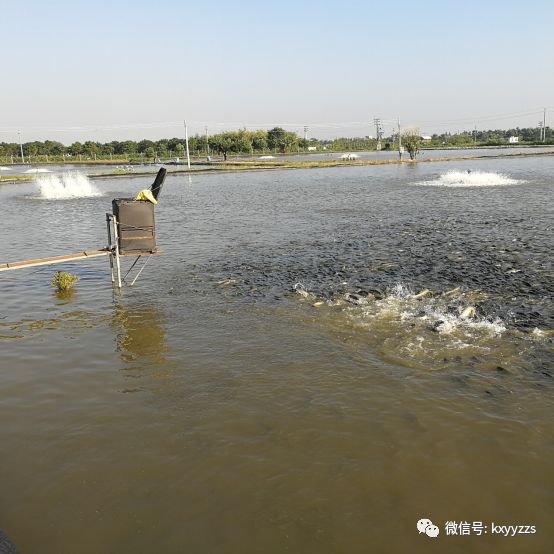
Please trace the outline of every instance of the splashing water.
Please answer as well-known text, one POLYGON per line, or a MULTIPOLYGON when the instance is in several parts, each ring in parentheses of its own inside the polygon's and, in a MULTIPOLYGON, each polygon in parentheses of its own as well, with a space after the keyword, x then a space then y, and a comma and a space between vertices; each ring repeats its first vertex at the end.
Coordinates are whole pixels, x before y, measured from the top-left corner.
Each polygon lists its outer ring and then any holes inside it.
POLYGON ((453 290, 454 294, 436 295, 427 289, 422 293, 414 294, 408 286, 398 284, 383 299, 374 301, 362 310, 349 309, 350 316, 355 320, 359 320, 366 325, 372 321, 386 320, 390 323, 394 321, 401 324, 406 323, 413 327, 423 327, 443 335, 463 335, 466 339, 472 337, 475 331, 482 332, 492 335, 500 335, 507 330, 500 319, 490 320, 474 316, 474 311, 467 310, 467 306, 471 307, 472 301, 471 294, 453 290))
POLYGON ((32 168, 27 170, 23 173, 28 174, 49 173, 51 173, 51 170, 44 168, 32 168))
POLYGON ((39 177, 36 182, 40 190, 41 197, 48 199, 60 199, 101 196, 101 192, 91 183, 87 176, 79 173, 72 173, 68 172, 60 175, 54 175, 39 177))
POLYGON ((526 181, 511 178, 501 173, 492 172, 474 171, 470 172, 464 171, 451 170, 443 174, 435 180, 416 183, 419 185, 450 187, 481 187, 500 186, 521 184, 526 181))
MULTIPOLYGON (((435 292, 425 289, 417 294, 408 286, 398 283, 380 298, 376 298, 372 293, 368 295, 347 293, 339 295, 325 302, 329 306, 339 306, 353 320, 367 327, 373 322, 381 322, 402 324, 407 323, 412 327, 420 326, 439 334, 450 335, 460 331, 464 334, 469 334, 473 331, 481 331, 493 335, 500 335, 506 331, 504 323, 498 318, 490 319, 478 317, 473 304, 487 297, 482 293, 464 292, 459 288, 444 292, 435 292)), ((318 298, 300 284, 296 284, 293 290, 306 300, 312 301, 318 298)))
POLYGON ((487 296, 481 291, 462 291, 460 287, 447 291, 434 291, 427 289, 417 293, 408 285, 398 284, 381 294, 341 293, 326 301, 320 300, 302 287, 295 287, 295 292, 320 311, 321 317, 325 318, 338 329, 350 328, 365 331, 362 340, 374 344, 385 357, 400 363, 409 363, 411 367, 418 367, 430 369, 442 369, 458 364, 461 356, 468 360, 476 355, 484 366, 495 362, 494 356, 499 353, 514 357, 521 348, 521 342, 527 339, 521 336, 519 341, 514 342, 515 330, 509 330, 506 323, 497 317, 485 316, 481 310, 476 309, 487 296))

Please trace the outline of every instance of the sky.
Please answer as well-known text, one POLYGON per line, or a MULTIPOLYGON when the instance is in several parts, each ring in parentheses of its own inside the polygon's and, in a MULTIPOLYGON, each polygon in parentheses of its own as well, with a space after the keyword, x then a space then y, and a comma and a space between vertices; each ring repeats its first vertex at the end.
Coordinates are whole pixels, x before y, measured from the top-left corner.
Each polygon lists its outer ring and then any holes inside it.
POLYGON ((387 134, 399 118, 402 127, 415 126, 424 134, 463 130, 536 126, 547 107, 547 124, 554 119, 554 2, 541 0, 419 1, 281 1, 277 3, 247 1, 97 0, 89 2, 59 0, 18 2, 0 0, 0 142, 17 142, 20 130, 22 140, 101 141, 183 136, 185 118, 190 134, 246 128, 269 128, 278 125, 301 134, 306 124, 309 136, 319 138, 376 135, 372 119, 381 117, 387 134))

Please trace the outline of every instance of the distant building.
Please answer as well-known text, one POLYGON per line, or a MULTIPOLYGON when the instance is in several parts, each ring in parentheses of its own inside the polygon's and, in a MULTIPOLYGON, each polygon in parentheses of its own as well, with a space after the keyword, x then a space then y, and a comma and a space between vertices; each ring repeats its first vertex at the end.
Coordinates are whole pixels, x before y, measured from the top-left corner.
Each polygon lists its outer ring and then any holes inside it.
POLYGON ((430 142, 432 139, 432 137, 427 135, 422 135, 421 138, 423 142, 430 142))
POLYGON ((317 147, 315 146, 310 146, 306 149, 309 151, 316 151, 317 149, 317 147))
POLYGON ((519 137, 517 136, 510 136, 508 140, 508 142, 512 144, 520 142, 519 141, 519 137))

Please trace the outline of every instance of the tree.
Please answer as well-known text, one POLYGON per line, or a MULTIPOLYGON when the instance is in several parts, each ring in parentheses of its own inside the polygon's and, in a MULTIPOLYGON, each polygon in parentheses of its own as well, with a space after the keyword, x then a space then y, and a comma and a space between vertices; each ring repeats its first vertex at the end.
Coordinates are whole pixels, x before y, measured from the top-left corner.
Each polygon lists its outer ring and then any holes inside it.
POLYGON ((194 152, 198 153, 202 152, 206 152, 206 146, 205 137, 196 134, 196 135, 189 137, 189 152, 194 152))
POLYGON ((23 146, 24 150, 27 154, 29 156, 35 156, 39 154, 39 150, 42 143, 35 141, 33 142, 25 143, 23 146))
POLYGON ((97 153, 99 148, 99 144, 93 141, 86 141, 83 145, 84 150, 90 157, 94 157, 97 153))
POLYGON ((174 151, 172 150, 176 150, 176 145, 182 142, 182 140, 183 139, 174 137, 174 138, 169 139, 167 142, 168 149, 174 151))
POLYGON ((268 145, 267 139, 268 135, 267 131, 263 130, 259 130, 251 132, 252 146, 253 150, 262 151, 266 149, 268 145))
POLYGON ((117 155, 119 154, 123 154, 124 152, 124 150, 121 143, 118 141, 112 141, 110 144, 113 149, 113 153, 117 155))
POLYGON ((125 154, 133 154, 137 152, 137 144, 135 141, 127 140, 129 141, 124 141, 120 143, 119 147, 121 151, 120 153, 125 154))
POLYGON ((147 149, 151 148, 154 149, 155 145, 153 141, 146 139, 139 141, 136 147, 137 151, 140 153, 146 153, 147 149))
POLYGON ((46 140, 44 143, 43 150, 42 154, 50 155, 59 156, 65 153, 66 149, 62 143, 54 141, 46 140))
POLYGON ((278 150, 284 153, 292 149, 296 145, 298 144, 298 136, 293 132, 288 132, 279 127, 276 127, 267 132, 267 143, 269 148, 278 150))
POLYGON ((209 138, 209 145, 212 151, 223 155, 225 161, 227 160, 227 156, 233 145, 232 139, 228 133, 223 133, 219 134, 213 135, 209 138))
POLYGON ((283 150, 285 143, 285 137, 286 131, 280 127, 276 127, 268 131, 267 136, 267 143, 269 148, 271 149, 278 150, 276 149, 283 150))
POLYGON ((113 154, 115 150, 114 146, 112 144, 106 143, 101 146, 101 150, 100 151, 101 155, 107 155, 111 157, 113 154))
POLYGON ((284 141, 284 145, 283 152, 285 153, 289 151, 293 150, 294 147, 298 145, 298 142, 299 138, 297 134, 293 132, 286 132, 285 134, 284 141))
POLYGON ((169 151, 168 144, 168 139, 160 139, 153 144, 153 146, 159 157, 165 157, 169 154, 168 149, 169 151))
POLYGON ((226 132, 214 135, 209 138, 209 143, 211 150, 223 155, 225 162, 227 159, 228 153, 232 152, 235 153, 241 153, 250 152, 251 148, 251 143, 245 135, 243 131, 237 132, 226 132))
POLYGON ((69 148, 69 153, 73 155, 79 155, 83 153, 83 145, 79 142, 77 141, 72 144, 69 148))
POLYGON ((402 144, 408 153, 411 160, 414 160, 419 152, 419 148, 421 143, 421 138, 420 133, 418 128, 412 127, 414 128, 407 128, 402 131, 402 144))
POLYGON ((145 156, 148 158, 155 158, 155 156, 156 154, 153 146, 148 146, 144 151, 145 156))

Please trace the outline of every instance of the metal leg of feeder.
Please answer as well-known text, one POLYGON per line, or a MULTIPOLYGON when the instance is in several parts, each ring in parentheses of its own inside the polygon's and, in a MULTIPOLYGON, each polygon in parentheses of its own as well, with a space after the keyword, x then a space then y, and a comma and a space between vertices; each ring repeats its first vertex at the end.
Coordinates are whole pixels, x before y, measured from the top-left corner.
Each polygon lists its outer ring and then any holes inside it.
POLYGON ((122 289, 121 276, 121 270, 120 261, 119 248, 118 244, 119 240, 117 226, 117 220, 115 216, 113 216, 114 243, 114 252, 116 264, 118 289, 122 289))
POLYGON ((131 283, 130 286, 133 286, 136 281, 146 266, 152 255, 150 254, 137 274, 131 283))
POLYGON ((111 234, 110 219, 111 221, 111 214, 107 213, 106 216, 107 229, 108 241, 108 248, 109 252, 110 252, 108 256, 110 265, 111 275, 111 280, 113 285, 115 282, 114 269, 113 256, 113 252, 112 247, 113 249, 111 234))
POLYGON ((126 273, 122 280, 124 283, 127 276, 128 276, 137 263, 141 257, 143 255, 138 255, 137 257, 129 269, 126 273))

